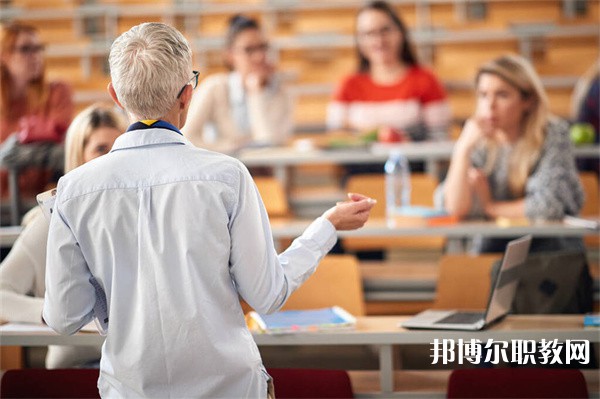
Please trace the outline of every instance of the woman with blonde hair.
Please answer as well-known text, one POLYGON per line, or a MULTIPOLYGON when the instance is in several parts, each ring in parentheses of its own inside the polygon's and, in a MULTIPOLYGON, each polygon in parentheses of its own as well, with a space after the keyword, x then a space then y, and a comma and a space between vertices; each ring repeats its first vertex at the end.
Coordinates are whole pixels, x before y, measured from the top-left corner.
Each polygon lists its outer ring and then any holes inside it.
MULTIPOLYGON (((23 230, 10 252, 0 266, 0 319, 13 322, 42 323, 42 312, 45 288, 46 252, 49 224, 40 208, 36 207, 23 218, 23 230)), ((96 104, 87 108, 76 117, 67 131, 65 145, 66 149, 65 170, 67 172, 108 152, 116 139, 128 127, 124 117, 110 105, 96 104)), ((50 346, 46 360, 46 367, 50 368, 71 367, 100 359, 100 347, 84 347, 50 346)))
MULTIPOLYGON (((542 84, 531 64, 522 57, 514 55, 504 55, 481 66, 476 75, 476 112, 467 122, 455 146, 446 180, 437 193, 437 204, 459 218, 476 217, 486 217, 494 219, 498 217, 540 219, 560 219, 566 215, 577 215, 583 203, 583 192, 577 172, 568 133, 568 124, 549 114, 548 100, 542 84)), ((581 239, 556 238, 543 240, 535 240, 532 250, 548 248, 582 248, 581 239)), ((480 243, 480 251, 502 251, 504 241, 487 240, 480 243)))

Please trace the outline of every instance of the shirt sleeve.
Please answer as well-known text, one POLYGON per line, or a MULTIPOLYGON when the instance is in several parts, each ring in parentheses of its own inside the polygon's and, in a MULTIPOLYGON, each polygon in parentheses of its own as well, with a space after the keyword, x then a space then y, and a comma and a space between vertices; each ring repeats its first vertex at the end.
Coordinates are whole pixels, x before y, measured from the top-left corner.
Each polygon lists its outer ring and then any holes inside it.
MULTIPOLYGON (((467 215, 468 218, 485 218, 485 213, 477 195, 471 194, 471 207, 467 215)), ((434 193, 434 207, 439 210, 445 210, 445 180, 439 184, 434 193)), ((484 148, 482 146, 475 148, 470 157, 471 165, 476 168, 483 168, 485 163, 485 156, 486 156, 484 148)))
POLYGON ((535 219, 559 219, 566 215, 576 215, 582 207, 584 198, 583 191, 574 160, 572 146, 569 140, 566 124, 562 123, 549 125, 542 154, 535 170, 527 181, 525 189, 525 213, 528 218, 535 219))
POLYGON ((92 276, 79 245, 65 218, 63 211, 64 204, 60 201, 60 182, 53 215, 51 219, 47 246, 46 287, 43 315, 45 322, 58 333, 70 335, 78 331, 92 320, 94 306, 96 298, 95 290, 90 282, 92 276))
POLYGON ((337 240, 335 228, 327 219, 319 218, 309 226, 301 236, 295 240, 290 247, 278 256, 275 251, 268 217, 258 191, 245 167, 241 166, 242 170, 237 206, 231 217, 229 226, 231 238, 230 270, 238 291, 242 298, 259 313, 271 313, 281 308, 290 295, 313 273, 321 259, 333 246, 337 240))
POLYGON ((25 227, 9 253, 0 266, 0 319, 7 321, 16 322, 41 323, 43 304, 43 293, 36 292, 36 287, 44 277, 46 254, 45 247, 48 229, 48 223, 40 211, 25 227))

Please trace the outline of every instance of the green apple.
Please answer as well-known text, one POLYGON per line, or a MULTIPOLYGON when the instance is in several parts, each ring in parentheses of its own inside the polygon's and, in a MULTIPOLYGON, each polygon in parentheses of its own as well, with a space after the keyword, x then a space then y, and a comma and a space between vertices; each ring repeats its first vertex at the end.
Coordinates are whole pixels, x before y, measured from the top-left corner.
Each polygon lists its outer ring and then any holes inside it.
POLYGON ((570 131, 570 138, 572 142, 576 145, 589 144, 595 142, 595 132, 594 128, 591 124, 587 123, 576 123, 571 126, 570 131))
POLYGON ((360 138, 363 142, 368 143, 376 142, 377 140, 378 131, 377 129, 373 129, 373 130, 363 133, 360 138))

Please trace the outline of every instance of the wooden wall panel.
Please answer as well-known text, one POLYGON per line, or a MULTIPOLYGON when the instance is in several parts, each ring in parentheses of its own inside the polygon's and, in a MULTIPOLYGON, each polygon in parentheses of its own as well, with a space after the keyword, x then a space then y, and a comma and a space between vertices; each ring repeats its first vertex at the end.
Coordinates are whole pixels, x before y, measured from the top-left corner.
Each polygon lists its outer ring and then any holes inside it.
POLYGON ((439 45, 435 47, 434 64, 433 69, 442 80, 455 79, 472 80, 478 66, 491 59, 506 53, 518 53, 518 47, 516 41, 508 40, 501 42, 478 43, 464 44, 449 44, 439 45))
POLYGON ((547 75, 578 76, 582 74, 598 59, 599 53, 599 47, 598 38, 590 37, 588 38, 558 38, 548 39, 546 43, 546 53, 541 57, 535 59, 534 65, 538 73, 542 76, 547 75))

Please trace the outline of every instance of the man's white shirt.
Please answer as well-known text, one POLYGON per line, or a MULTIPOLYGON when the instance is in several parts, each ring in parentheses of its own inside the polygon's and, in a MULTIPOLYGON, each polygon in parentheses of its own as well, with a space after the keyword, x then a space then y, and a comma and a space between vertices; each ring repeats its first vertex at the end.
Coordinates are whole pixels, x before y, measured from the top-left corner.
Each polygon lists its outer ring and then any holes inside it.
POLYGON ((89 278, 95 277, 106 294, 109 313, 108 334, 102 352, 99 387, 102 397, 266 397, 267 379, 258 350, 245 323, 238 296, 259 312, 266 313, 279 309, 291 293, 314 272, 319 261, 336 243, 335 229, 327 219, 319 218, 280 256, 275 251, 268 218, 261 199, 248 171, 239 161, 224 155, 196 148, 177 132, 161 128, 128 131, 118 138, 111 152, 72 171, 60 180, 48 241, 44 319, 55 331, 70 335, 92 320, 96 295, 89 278))

